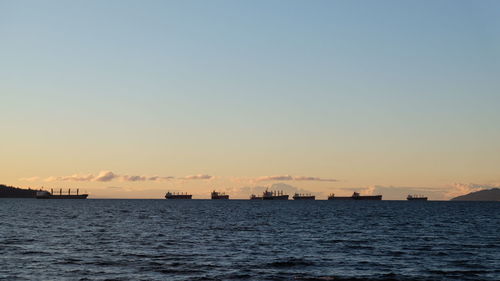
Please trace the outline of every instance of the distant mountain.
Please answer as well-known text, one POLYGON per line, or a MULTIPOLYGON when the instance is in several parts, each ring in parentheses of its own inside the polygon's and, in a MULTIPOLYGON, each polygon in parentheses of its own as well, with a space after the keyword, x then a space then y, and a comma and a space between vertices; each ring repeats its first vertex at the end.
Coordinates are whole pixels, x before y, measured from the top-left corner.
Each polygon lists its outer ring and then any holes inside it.
POLYGON ((3 185, 0 184, 0 198, 35 198, 37 190, 19 188, 3 185))
POLYGON ((456 197, 451 199, 453 201, 500 201, 500 188, 494 188, 487 190, 483 190, 456 197))

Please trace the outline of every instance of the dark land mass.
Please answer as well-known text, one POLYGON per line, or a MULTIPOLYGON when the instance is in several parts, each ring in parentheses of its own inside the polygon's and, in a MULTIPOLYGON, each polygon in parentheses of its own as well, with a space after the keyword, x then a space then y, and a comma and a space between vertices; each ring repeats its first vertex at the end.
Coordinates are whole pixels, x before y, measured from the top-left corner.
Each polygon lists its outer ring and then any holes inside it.
POLYGON ((4 185, 0 184, 0 198, 35 198, 37 190, 27 189, 18 188, 4 185))
POLYGON ((500 201, 500 188, 494 188, 487 190, 483 190, 456 197, 451 199, 453 201, 500 201))

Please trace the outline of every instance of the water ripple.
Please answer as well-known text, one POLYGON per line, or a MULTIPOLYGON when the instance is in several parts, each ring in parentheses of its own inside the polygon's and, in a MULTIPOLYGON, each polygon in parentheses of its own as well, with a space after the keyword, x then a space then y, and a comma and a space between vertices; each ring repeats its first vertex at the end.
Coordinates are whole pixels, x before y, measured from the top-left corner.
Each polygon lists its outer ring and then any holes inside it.
POLYGON ((333 202, 323 201, 301 202, 272 202, 189 200, 185 201, 151 200, 56 200, 0 199, 0 264, 0 280, 285 280, 391 280, 414 281, 437 280, 500 280, 500 220, 499 203, 455 202, 427 202, 423 204, 408 202, 333 202))

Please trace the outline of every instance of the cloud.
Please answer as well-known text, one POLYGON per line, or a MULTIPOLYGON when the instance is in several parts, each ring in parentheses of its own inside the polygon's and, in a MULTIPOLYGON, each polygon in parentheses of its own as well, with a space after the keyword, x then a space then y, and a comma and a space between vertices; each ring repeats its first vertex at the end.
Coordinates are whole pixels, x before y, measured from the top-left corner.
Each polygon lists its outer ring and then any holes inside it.
POLYGON ((78 181, 76 182, 90 181, 94 179, 94 176, 90 174, 84 175, 74 174, 70 176, 51 176, 45 179, 44 181, 48 182, 63 181, 78 181))
MULTIPOLYGON (((111 171, 100 171, 97 177, 91 174, 83 175, 76 174, 69 176, 53 176, 47 177, 44 181, 48 182, 67 181, 90 182, 109 182, 114 180, 118 180, 128 182, 151 181, 164 181, 174 179, 174 177, 170 176, 152 176, 150 177, 142 175, 120 175, 116 174, 111 171)), ((37 177, 23 179, 26 181, 35 181, 39 178, 37 177)))
POLYGON ((371 185, 366 187, 359 191, 364 195, 378 195, 378 189, 381 186, 375 186, 371 185), (376 192, 377 194, 375 194, 376 192))
POLYGON ((41 179, 39 178, 41 177, 35 176, 34 177, 22 178, 18 179, 21 181, 31 182, 35 182, 41 179))
POLYGON ((477 184, 471 183, 467 185, 469 186, 473 189, 487 189, 500 188, 500 184, 477 184))
POLYGON ((293 177, 293 180, 298 181, 319 181, 332 182, 336 182, 339 180, 333 179, 328 179, 316 177, 296 176, 298 177, 293 177))
POLYGON ((147 179, 150 181, 166 181, 174 179, 176 177, 168 176, 152 176, 147 179))
POLYGON ((214 177, 209 175, 203 174, 199 174, 197 175, 192 175, 186 176, 182 178, 179 179, 190 180, 198 180, 211 179, 214 177))
POLYGON ((495 188, 499 188, 500 184, 481 184, 471 183, 467 184, 461 183, 455 183, 449 187, 445 193, 446 197, 450 199, 455 197, 482 190, 490 189, 495 188))
POLYGON ((133 182, 138 181, 146 181, 148 178, 145 176, 132 176, 124 175, 123 177, 122 175, 120 179, 124 181, 129 181, 133 182))
POLYGON ((334 179, 328 179, 316 177, 305 176, 301 176, 281 175, 275 175, 273 176, 263 176, 255 179, 255 181, 259 182, 264 181, 318 181, 335 182, 338 180, 334 179))
POLYGON ((263 176, 256 179, 257 182, 264 181, 288 181, 293 180, 293 177, 289 175, 284 175, 278 176, 280 175, 277 175, 273 176, 263 176))
MULTIPOLYGON (((218 178, 205 174, 190 175, 182 177, 164 176, 160 176, 156 175, 152 176, 138 175, 120 175, 110 171, 104 170, 99 172, 96 176, 89 174, 84 175, 76 174, 69 176, 50 176, 44 180, 48 182, 65 181, 110 182, 108 181, 118 180, 126 182, 131 182, 152 181, 161 182, 173 180, 213 180, 218 178)), ((247 183, 251 183, 267 181, 310 181, 331 182, 335 182, 338 180, 334 179, 306 176, 276 175, 272 176, 265 176, 257 178, 245 178, 231 177, 230 180, 234 182, 247 183)), ((25 178, 20 180, 29 181, 36 181, 39 177, 34 177, 30 178, 25 178)))
POLYGON ((113 173, 114 172, 108 171, 101 171, 94 179, 93 177, 93 181, 104 182, 112 181, 114 179, 118 177, 118 176, 113 173))

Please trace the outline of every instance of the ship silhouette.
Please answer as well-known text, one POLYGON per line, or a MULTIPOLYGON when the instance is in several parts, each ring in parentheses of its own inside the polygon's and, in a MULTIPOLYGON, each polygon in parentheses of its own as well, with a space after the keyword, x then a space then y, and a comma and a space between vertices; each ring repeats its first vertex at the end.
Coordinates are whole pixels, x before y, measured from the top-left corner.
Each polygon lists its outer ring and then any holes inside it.
POLYGON ((373 195, 363 196, 358 193, 359 192, 354 192, 352 196, 346 197, 334 196, 336 195, 332 194, 328 196, 328 200, 380 200, 382 199, 382 195, 373 195))
POLYGON ((229 199, 229 195, 224 194, 226 193, 217 192, 214 190, 211 194, 211 198, 212 200, 229 199))
POLYGON ((295 193, 293 197, 291 197, 295 200, 315 200, 315 196, 310 194, 303 194, 295 193))
POLYGON ((268 191, 267 189, 263 192, 262 196, 257 196, 253 194, 251 195, 250 199, 253 200, 288 200, 289 196, 290 195, 284 194, 283 195, 283 191, 268 191))
POLYGON ((86 199, 88 196, 88 194, 79 194, 79 189, 77 189, 76 194, 71 194, 71 189, 68 189, 68 193, 64 195, 61 188, 59 194, 54 194, 52 188, 50 192, 44 190, 40 190, 36 192, 36 198, 39 199, 86 199))
POLYGON ((192 195, 191 194, 183 193, 173 193, 169 191, 168 191, 165 196, 166 199, 192 199, 192 195))
POLYGON ((428 198, 422 195, 408 195, 407 198, 408 201, 427 201, 428 199, 428 198))

